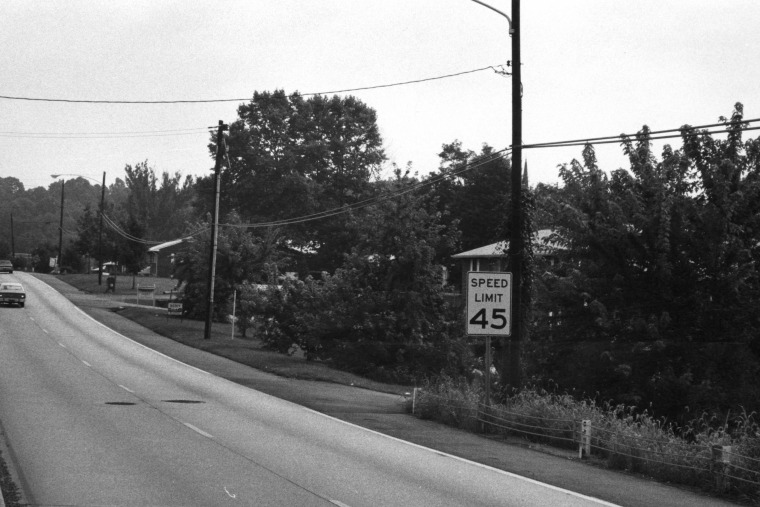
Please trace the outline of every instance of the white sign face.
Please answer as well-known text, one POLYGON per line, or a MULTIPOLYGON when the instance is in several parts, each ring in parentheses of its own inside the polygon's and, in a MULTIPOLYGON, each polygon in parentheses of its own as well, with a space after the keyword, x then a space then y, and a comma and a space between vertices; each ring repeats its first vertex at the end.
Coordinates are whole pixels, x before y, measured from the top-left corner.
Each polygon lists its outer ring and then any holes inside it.
POLYGON ((183 303, 170 302, 168 305, 167 309, 168 311, 168 315, 175 316, 181 316, 183 311, 183 303))
POLYGON ((467 272, 467 301, 466 326, 468 335, 511 336, 511 310, 512 274, 501 272, 467 272))

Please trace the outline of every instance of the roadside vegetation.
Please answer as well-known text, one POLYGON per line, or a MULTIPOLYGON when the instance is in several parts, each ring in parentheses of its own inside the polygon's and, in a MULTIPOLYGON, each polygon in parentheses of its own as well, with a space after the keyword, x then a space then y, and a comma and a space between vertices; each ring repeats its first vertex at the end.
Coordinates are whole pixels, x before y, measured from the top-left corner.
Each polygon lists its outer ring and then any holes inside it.
POLYGON ((546 391, 534 386, 525 388, 500 403, 485 405, 483 389, 469 383, 443 376, 424 385, 406 405, 418 417, 437 421, 466 430, 485 434, 520 437, 527 443, 539 443, 555 447, 578 450, 582 442, 582 421, 587 421, 590 434, 588 458, 594 463, 611 468, 645 475, 663 482, 690 486, 752 504, 760 502, 760 423, 757 414, 744 412, 719 420, 707 413, 691 420, 687 426, 680 428, 635 407, 546 391), (717 448, 726 453, 727 465, 715 456, 717 448))
POLYGON ((339 370, 319 361, 308 361, 302 353, 281 354, 266 347, 262 341, 253 337, 244 337, 237 333, 233 336, 230 324, 217 323, 213 325, 210 339, 204 339, 204 321, 170 317, 151 308, 128 307, 118 310, 119 314, 157 333, 183 344, 221 356, 257 369, 288 378, 331 382, 401 395, 410 390, 408 386, 377 382, 348 372, 339 370))
POLYGON ((20 507, 21 496, 17 486, 13 480, 5 460, 1 451, 0 452, 0 491, 6 507, 20 507))

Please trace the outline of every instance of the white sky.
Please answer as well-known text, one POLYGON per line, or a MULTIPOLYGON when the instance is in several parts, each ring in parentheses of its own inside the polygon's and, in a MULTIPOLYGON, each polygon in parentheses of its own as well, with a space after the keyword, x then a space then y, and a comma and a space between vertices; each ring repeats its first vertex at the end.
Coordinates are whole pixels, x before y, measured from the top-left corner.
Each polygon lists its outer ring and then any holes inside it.
MULTIPOLYGON (((3 0, 0 4, 0 95, 46 98, 113 100, 159 100, 247 98, 256 90, 320 92, 414 80, 502 64, 512 56, 506 19, 469 0, 251 0, 219 2, 151 1, 53 1, 3 0)), ((711 123, 731 114, 735 101, 745 103, 745 118, 760 118, 760 1, 754 0, 522 0, 523 140, 529 143, 633 133, 646 124, 656 130, 711 123)), ((237 103, 161 105, 89 105, 0 99, 0 177, 15 176, 29 188, 51 184, 50 173, 76 173, 99 180, 106 170, 108 183, 124 175, 123 166, 146 160, 159 172, 205 175, 213 165, 206 148, 209 137, 206 133, 179 136, 61 139, 19 137, 8 133, 115 133, 199 128, 236 120, 237 103)), ((376 110, 389 159, 425 174, 437 168, 441 145, 456 139, 477 152, 485 142, 500 150, 511 143, 511 81, 489 70, 444 80, 352 93, 376 110)), ((558 181, 556 165, 580 157, 581 148, 525 150, 532 183, 558 181)), ((597 150, 601 167, 608 171, 626 165, 619 146, 610 144, 597 150)), ((510 0, 488 0, 495 7, 510 15, 510 0)))

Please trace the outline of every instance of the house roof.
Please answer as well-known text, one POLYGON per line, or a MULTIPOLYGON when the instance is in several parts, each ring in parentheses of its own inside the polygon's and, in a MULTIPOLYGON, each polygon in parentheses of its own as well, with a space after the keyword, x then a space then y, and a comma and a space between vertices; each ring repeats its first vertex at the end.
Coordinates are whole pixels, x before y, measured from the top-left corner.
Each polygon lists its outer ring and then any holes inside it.
POLYGON ((159 244, 152 247, 148 249, 148 252, 159 252, 164 249, 181 243, 190 238, 183 238, 159 244))
POLYGON ((509 242, 505 241, 499 242, 484 246, 478 248, 453 255, 452 258, 456 259, 475 258, 481 258, 504 257, 507 255, 508 247, 509 242))
MULTIPOLYGON (((457 259, 506 257, 508 255, 509 241, 502 241, 453 255, 452 258, 457 259)), ((548 238, 556 231, 549 229, 541 229, 534 234, 533 240, 538 254, 545 255, 555 250, 563 249, 560 245, 552 242, 547 242, 548 238)))

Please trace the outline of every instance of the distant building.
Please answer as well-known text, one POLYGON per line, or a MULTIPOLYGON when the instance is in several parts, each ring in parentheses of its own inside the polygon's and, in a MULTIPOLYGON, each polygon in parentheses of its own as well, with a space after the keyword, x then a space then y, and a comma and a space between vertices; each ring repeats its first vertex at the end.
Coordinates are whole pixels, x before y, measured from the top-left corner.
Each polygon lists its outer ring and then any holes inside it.
POLYGON ((174 262, 175 254, 183 249, 182 244, 190 238, 185 238, 167 242, 151 247, 148 251, 149 261, 149 265, 146 270, 150 276, 164 277, 169 278, 173 276, 174 270, 174 262))
MULTIPOLYGON (((467 271, 484 271, 503 272, 507 270, 509 241, 502 241, 453 255, 452 258, 460 261, 462 276, 462 282, 461 287, 466 287, 467 271)), ((550 229, 541 229, 534 234, 533 241, 534 253, 549 260, 552 264, 558 251, 564 248, 548 240, 554 231, 550 229)))

